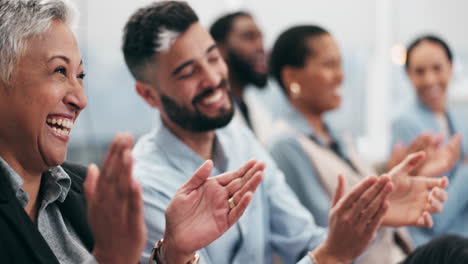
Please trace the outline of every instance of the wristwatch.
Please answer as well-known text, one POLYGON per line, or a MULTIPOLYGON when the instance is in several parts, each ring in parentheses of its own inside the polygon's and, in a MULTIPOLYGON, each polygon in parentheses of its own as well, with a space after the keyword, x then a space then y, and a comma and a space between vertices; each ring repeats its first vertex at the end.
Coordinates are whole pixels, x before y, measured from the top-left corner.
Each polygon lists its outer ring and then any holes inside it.
MULTIPOLYGON (((163 242, 163 239, 160 239, 155 245, 152 250, 149 262, 149 264, 167 264, 163 255, 161 251, 161 247, 163 242)), ((198 263, 200 257, 198 253, 195 253, 193 257, 187 264, 194 264, 198 263)))

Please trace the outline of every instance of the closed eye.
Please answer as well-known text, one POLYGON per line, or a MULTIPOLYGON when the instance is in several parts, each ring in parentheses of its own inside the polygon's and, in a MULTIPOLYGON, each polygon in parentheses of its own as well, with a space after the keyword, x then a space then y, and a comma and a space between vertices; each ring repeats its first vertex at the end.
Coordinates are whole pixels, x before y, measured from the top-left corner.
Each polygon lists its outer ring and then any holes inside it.
POLYGON ((86 75, 86 73, 81 73, 77 75, 77 78, 82 79, 84 79, 86 75))

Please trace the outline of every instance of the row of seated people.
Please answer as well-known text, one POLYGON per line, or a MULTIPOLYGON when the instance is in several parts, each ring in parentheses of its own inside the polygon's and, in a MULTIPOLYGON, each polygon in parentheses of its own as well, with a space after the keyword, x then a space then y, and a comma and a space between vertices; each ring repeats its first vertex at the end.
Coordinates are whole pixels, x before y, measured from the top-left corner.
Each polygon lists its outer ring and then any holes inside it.
MULTIPOLYGON (((307 182, 308 193, 328 198, 328 220, 324 225, 308 211, 289 187, 290 177, 282 172, 273 159, 246 126, 234 120, 236 87, 233 70, 225 64, 224 55, 230 63, 228 47, 216 43, 187 3, 178 1, 162 1, 137 9, 125 26, 122 48, 126 64, 135 79, 135 90, 149 105, 158 109, 158 121, 154 129, 140 139, 132 151, 133 139, 128 135, 118 135, 113 142, 99 170, 96 165, 85 167, 64 162, 71 129, 87 102, 83 86, 85 75, 77 42, 71 30, 76 13, 67 0, 5 0, 0 2, 0 97, 0 115, 3 122, 0 128, 0 221, 1 225, 0 256, 2 263, 135 263, 141 260, 147 263, 272 263, 273 251, 286 263, 350 263, 356 260, 375 261, 374 250, 386 251, 377 261, 416 263, 459 263, 466 259, 466 239, 456 236, 441 237, 413 251, 402 227, 413 226, 428 228, 433 226, 432 214, 441 212, 447 197, 448 178, 434 177, 446 169, 447 155, 437 155, 439 148, 430 156, 422 152, 401 151, 385 175, 362 178, 361 172, 351 159, 336 163, 349 173, 323 182, 325 191, 317 191, 319 185, 307 182)), ((281 66, 280 80, 292 100, 298 100, 306 92, 303 60, 313 58, 314 52, 304 45, 305 57, 290 56, 300 64, 286 63, 281 66)), ((324 125, 321 139, 335 146, 329 157, 342 151, 324 125)), ((266 70, 262 56, 254 55, 254 69, 266 70)), ((274 46, 288 45, 290 37, 285 33, 274 46)), ((457 136, 444 149, 448 152, 461 143, 457 136)), ((329 34, 325 32, 318 35, 333 43, 329 34)), ((312 141, 312 151, 320 147, 319 141, 312 141)), ((289 123, 291 134, 298 135, 289 123)))
MULTIPOLYGON (((342 59, 337 42, 329 32, 321 27, 312 25, 300 25, 287 29, 277 38, 269 57, 269 69, 267 69, 262 33, 251 14, 242 11, 224 15, 211 25, 210 32, 222 51, 230 69, 231 85, 239 113, 237 119, 251 128, 268 149, 279 168, 286 174, 286 180, 301 202, 313 215, 317 224, 326 228, 331 203, 337 183, 336 174, 344 173, 349 187, 353 186, 364 177, 377 174, 376 168, 362 159, 354 146, 350 135, 335 130, 333 125, 326 121, 323 116, 341 106, 343 78, 342 59), (274 80, 268 83, 268 73, 274 80)), ((435 36, 427 35, 415 39, 407 49, 406 73, 416 89, 417 99, 402 110, 394 121, 392 128, 394 150, 385 167, 391 169, 409 154, 424 150, 430 163, 411 171, 411 175, 423 175, 431 177, 448 176, 452 184, 448 188, 450 199, 445 205, 445 211, 435 216, 436 225, 432 228, 413 227, 408 229, 385 230, 366 255, 360 258, 360 263, 392 263, 401 258, 401 251, 408 251, 441 235, 450 233, 467 236, 468 232, 464 224, 468 196, 464 194, 463 188, 468 170, 468 140, 463 140, 463 135, 468 136, 468 131, 454 111, 447 107, 447 90, 452 74, 453 54, 446 42, 435 36), (383 262, 382 255, 389 256, 383 262), (402 238, 394 239, 396 234, 402 238)))

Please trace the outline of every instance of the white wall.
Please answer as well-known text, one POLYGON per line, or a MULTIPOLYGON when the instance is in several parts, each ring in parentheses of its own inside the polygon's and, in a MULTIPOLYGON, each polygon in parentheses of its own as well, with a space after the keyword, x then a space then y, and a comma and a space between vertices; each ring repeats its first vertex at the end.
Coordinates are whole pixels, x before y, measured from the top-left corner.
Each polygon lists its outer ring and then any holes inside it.
MULTIPOLYGON (((366 114, 378 111, 377 107, 383 105, 393 108, 395 94, 408 92, 410 88, 398 92, 398 86, 405 82, 401 69, 395 66, 389 67, 390 60, 388 48, 395 43, 406 44, 417 35, 426 32, 434 32, 446 38, 458 54, 466 56, 457 62, 457 82, 453 90, 458 91, 456 98, 463 98, 458 94, 467 94, 464 100, 459 100, 458 104, 468 104, 468 71, 468 37, 466 33, 468 1, 460 0, 322 0, 189 0, 204 25, 209 26, 214 19, 226 12, 243 8, 253 13, 264 32, 266 47, 270 48, 278 34, 290 26, 300 23, 313 23, 321 25, 330 30, 339 42, 344 54, 347 78, 345 85, 349 86, 351 96, 345 98, 343 109, 360 119, 359 123, 347 118, 341 118, 343 127, 360 126, 362 131, 358 133, 363 139, 363 145, 384 144, 388 137, 376 131, 372 132, 372 127, 387 127, 391 116, 390 110, 382 110, 380 119, 366 114), (376 11, 383 3, 388 3, 389 7, 385 16, 378 15, 376 11), (370 79, 367 69, 374 69, 379 73, 370 79), (391 21, 384 34, 379 26, 391 21), (384 94, 368 91, 375 87, 382 90, 384 94)), ((126 68, 121 51, 122 29, 128 18, 137 8, 152 2, 148 0, 71 0, 76 2, 81 12, 81 26, 78 31, 78 36, 85 63, 87 74, 86 87, 89 99, 89 106, 80 119, 73 134, 72 144, 100 144, 118 131, 130 131, 138 136, 150 128, 154 112, 136 94, 133 87, 133 81, 126 68)))

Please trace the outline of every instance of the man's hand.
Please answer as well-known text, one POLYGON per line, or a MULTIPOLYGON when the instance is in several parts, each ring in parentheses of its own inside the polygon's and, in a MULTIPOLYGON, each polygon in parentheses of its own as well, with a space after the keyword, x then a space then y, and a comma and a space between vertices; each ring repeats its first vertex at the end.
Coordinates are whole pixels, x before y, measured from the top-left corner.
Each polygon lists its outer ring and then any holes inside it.
POLYGON ((445 189, 448 185, 448 181, 447 177, 439 178, 432 178, 421 176, 410 176, 409 174, 414 168, 419 166, 424 161, 425 157, 424 152, 419 152, 410 155, 401 163, 388 173, 395 188, 389 198, 391 205, 384 219, 384 225, 393 226, 419 226, 431 228, 433 224, 431 214, 439 212, 443 210, 442 202, 446 201, 448 197, 447 193, 445 189))
POLYGON ((232 226, 242 215, 252 198, 254 192, 261 182, 263 178, 264 163, 251 160, 242 167, 235 171, 222 174, 208 179, 213 167, 212 161, 206 161, 195 173, 175 194, 166 211, 166 226, 162 251, 168 263, 188 263, 195 251, 205 247, 218 238, 232 226), (231 209, 228 200, 233 199, 233 206, 231 209))
POLYGON ((389 178, 385 176, 379 178, 373 177, 364 180, 359 184, 348 194, 342 199, 345 191, 344 177, 339 175, 337 190, 332 205, 329 218, 329 230, 327 240, 311 253, 318 263, 350 263, 360 255, 369 245, 374 238, 377 231, 389 206, 387 199, 393 188, 389 178))
POLYGON ((98 262, 102 264, 113 263, 111 264, 120 263, 125 264, 138 262, 145 245, 146 237, 146 228, 144 223, 142 193, 141 189, 137 182, 132 178, 132 170, 133 162, 131 154, 131 149, 133 144, 133 140, 131 136, 127 134, 120 134, 115 137, 103 162, 101 172, 94 164, 89 166, 84 188, 87 201, 89 222, 95 238, 95 248, 93 253, 98 262))

